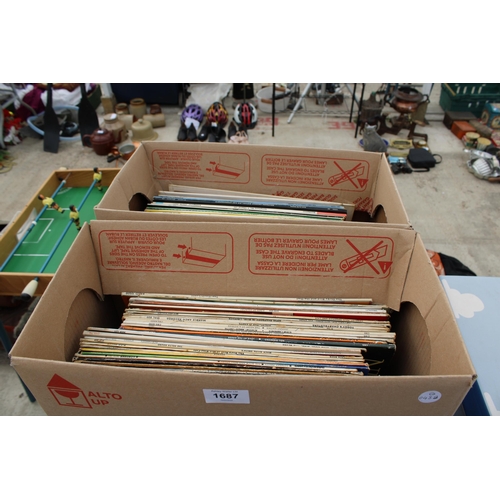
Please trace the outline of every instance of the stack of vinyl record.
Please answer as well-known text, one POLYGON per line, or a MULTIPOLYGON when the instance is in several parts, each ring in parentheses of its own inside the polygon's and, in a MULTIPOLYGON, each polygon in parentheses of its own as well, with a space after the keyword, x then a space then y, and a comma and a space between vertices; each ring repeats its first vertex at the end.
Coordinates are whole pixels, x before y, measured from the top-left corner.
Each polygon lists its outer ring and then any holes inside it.
POLYGON ((372 304, 371 299, 281 298, 124 293, 123 297, 127 304, 120 328, 115 329, 90 327, 83 333, 79 349, 72 360, 76 362, 151 368, 178 369, 223 373, 268 374, 350 375, 378 374, 382 366, 389 361, 395 350, 396 335, 391 330, 389 309, 385 306, 372 304))
POLYGON ((160 191, 146 207, 145 212, 167 212, 173 214, 189 214, 193 215, 208 214, 213 216, 222 215, 268 218, 278 218, 283 219, 298 218, 306 220, 314 219, 334 221, 351 220, 354 208, 353 204, 348 204, 306 199, 257 194, 256 193, 206 189, 185 187, 175 191, 160 191))

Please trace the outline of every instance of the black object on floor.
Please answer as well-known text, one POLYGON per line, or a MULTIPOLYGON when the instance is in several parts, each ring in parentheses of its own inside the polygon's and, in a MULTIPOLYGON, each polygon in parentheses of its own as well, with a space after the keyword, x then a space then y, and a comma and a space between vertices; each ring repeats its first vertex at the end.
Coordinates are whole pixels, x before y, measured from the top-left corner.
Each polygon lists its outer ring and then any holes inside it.
POLYGON ((407 160, 409 164, 410 164, 414 171, 428 171, 436 165, 442 161, 441 155, 433 154, 429 151, 423 148, 413 148, 409 150, 407 160))
POLYGON ((91 135, 95 130, 99 128, 99 121, 95 110, 92 105, 88 99, 86 91, 85 84, 81 82, 80 86, 82 97, 80 102, 78 106, 78 119, 80 131, 81 133, 82 143, 85 147, 85 144, 83 138, 86 135, 91 135))
POLYGON ((231 122, 228 129, 228 139, 229 139, 236 134, 238 130, 234 121, 231 121, 231 122))
POLYGON ((194 128, 194 124, 191 124, 187 130, 187 141, 196 141, 197 139, 197 132, 195 126, 194 128))
POLYGON ((60 140, 59 134, 60 132, 58 119, 52 105, 52 83, 47 83, 47 104, 44 113, 44 151, 54 153, 58 153, 59 142, 60 140))
POLYGON ((226 142, 226 132, 221 126, 217 131, 217 142, 224 143, 226 142))
POLYGON ((198 140, 203 141, 207 140, 208 137, 211 129, 210 125, 206 123, 207 124, 203 125, 198 135, 198 140))
POLYGON ((242 100, 251 99, 255 96, 253 83, 233 83, 233 98, 238 100, 242 100))
POLYGON ((180 141, 186 141, 187 137, 187 129, 184 123, 182 123, 178 133, 177 140, 180 141))
POLYGON ((473 271, 460 261, 454 257, 446 255, 442 253, 438 253, 441 259, 444 269, 445 275, 450 275, 477 276, 473 271))
POLYGON ((215 129, 214 131, 212 128, 208 134, 208 142, 218 142, 217 138, 217 134, 215 129))

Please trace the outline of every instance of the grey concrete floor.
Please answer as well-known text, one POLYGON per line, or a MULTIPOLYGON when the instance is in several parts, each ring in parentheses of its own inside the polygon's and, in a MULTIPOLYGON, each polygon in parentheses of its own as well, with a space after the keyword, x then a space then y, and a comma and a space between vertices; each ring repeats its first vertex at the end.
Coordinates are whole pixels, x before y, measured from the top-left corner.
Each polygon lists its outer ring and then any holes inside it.
MULTIPOLYGON (((442 124, 444 113, 438 104, 442 84, 434 83, 426 116, 428 124, 416 131, 428 134, 428 144, 432 152, 442 155, 443 161, 429 172, 396 175, 395 180, 412 225, 421 235, 427 248, 456 258, 481 276, 500 277, 500 261, 497 257, 500 228, 498 213, 500 206, 500 183, 491 183, 477 178, 467 171, 466 164, 468 156, 463 150, 463 143, 442 124)), ((349 122, 351 93, 344 87, 344 103, 339 105, 318 104, 313 92, 304 101, 302 109, 297 112, 289 124, 290 110, 278 113, 273 138, 271 114, 259 112, 259 125, 249 132, 249 143, 254 144, 287 145, 352 150, 363 150, 359 144, 361 133, 355 139, 355 123, 349 122)), ((116 166, 107 163, 106 157, 98 156, 89 148, 83 147, 80 141, 61 143, 58 154, 43 152, 43 143, 40 138, 26 137, 20 145, 8 147, 15 161, 12 170, 0 176, 0 222, 9 222, 37 192, 38 188, 54 170, 98 167, 102 169, 116 166)), ((39 405, 29 401, 17 376, 10 366, 7 353, 0 350, 0 415, 45 415, 39 405)), ((159 135, 157 141, 176 141, 180 122, 180 108, 176 106, 163 107, 167 126, 155 129, 159 135)), ((407 131, 403 130, 396 136, 384 134, 384 139, 407 138, 407 131)), ((382 84, 373 83, 366 86, 365 98, 382 84)), ((224 102, 228 110, 232 112, 232 99, 229 95, 224 102)), ((97 110, 103 121, 102 107, 97 110)), ((300 84, 300 90, 304 89, 306 84, 300 84)))

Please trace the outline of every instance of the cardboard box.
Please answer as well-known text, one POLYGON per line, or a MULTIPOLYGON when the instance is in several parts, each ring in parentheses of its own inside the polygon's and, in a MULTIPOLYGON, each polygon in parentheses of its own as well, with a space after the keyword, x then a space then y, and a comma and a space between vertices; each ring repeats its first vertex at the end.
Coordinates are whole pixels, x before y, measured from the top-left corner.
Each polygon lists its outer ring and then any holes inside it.
POLYGON ((467 112, 459 112, 447 111, 444 116, 443 123, 450 131, 452 126, 455 121, 463 121, 467 122, 478 119, 473 113, 467 112))
POLYGON ((475 380, 475 374, 446 296, 418 233, 410 229, 399 229, 374 224, 358 227, 343 225, 233 224, 161 222, 93 221, 83 227, 11 351, 11 363, 48 415, 453 415, 475 380), (123 304, 120 295, 123 291, 223 295, 255 295, 300 297, 369 297, 394 309, 392 319, 397 338, 397 351, 383 376, 333 376, 209 374, 198 372, 91 365, 71 362, 84 329, 90 326, 115 327, 120 326, 123 304), (248 399, 244 404, 218 404, 205 400, 204 390, 236 390, 248 399), (190 261, 194 252, 198 258, 190 261))
POLYGON ((462 139, 464 135, 468 132, 476 132, 476 128, 468 122, 466 121, 455 121, 452 125, 451 130, 454 135, 460 139, 462 139))
MULTIPOLYGON (((167 190, 169 184, 175 184, 268 194, 335 202, 351 203, 356 205, 354 220, 364 222, 368 221, 402 225, 408 227, 410 223, 399 194, 391 171, 384 154, 359 151, 341 151, 325 149, 191 142, 154 142, 143 143, 125 165, 95 211, 97 220, 174 220, 178 221, 215 220, 222 222, 233 222, 235 218, 194 215, 177 215, 143 212, 146 206, 160 190, 167 190)), ((239 221, 252 222, 256 218, 238 218, 239 221)))
MULTIPOLYGON (((39 192, 47 195, 54 193, 63 180, 67 179, 64 187, 90 187, 93 181, 93 169, 73 169, 71 170, 57 170, 52 172, 24 208, 5 228, 0 234, 0 266, 4 264, 18 243, 17 233, 29 222, 33 210, 40 212, 43 207, 42 202, 37 198, 39 192)), ((41 295, 53 277, 53 273, 42 273, 0 272, 0 295, 16 296, 21 294, 26 285, 36 277, 39 277, 39 284, 35 295, 41 295)), ((102 186, 109 186, 120 170, 116 168, 106 168, 102 170, 103 175, 102 186)))

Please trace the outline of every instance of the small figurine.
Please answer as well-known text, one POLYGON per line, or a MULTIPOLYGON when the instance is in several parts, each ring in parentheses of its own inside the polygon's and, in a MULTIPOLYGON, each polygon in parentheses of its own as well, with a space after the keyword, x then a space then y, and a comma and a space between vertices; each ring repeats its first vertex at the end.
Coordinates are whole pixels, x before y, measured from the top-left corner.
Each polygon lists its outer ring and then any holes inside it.
POLYGON ((60 213, 64 213, 65 210, 60 207, 53 199, 49 197, 45 197, 43 194, 39 194, 38 197, 42 202, 43 204, 60 212, 60 213))
POLYGON ((102 191, 102 187, 101 183, 102 179, 102 174, 99 170, 98 167, 96 167, 92 170, 94 171, 93 178, 96 182, 97 189, 100 191, 102 191))
POLYGON ((75 206, 76 205, 70 205, 69 207, 70 211, 69 216, 72 221, 75 225, 78 231, 81 229, 79 212, 75 206))

